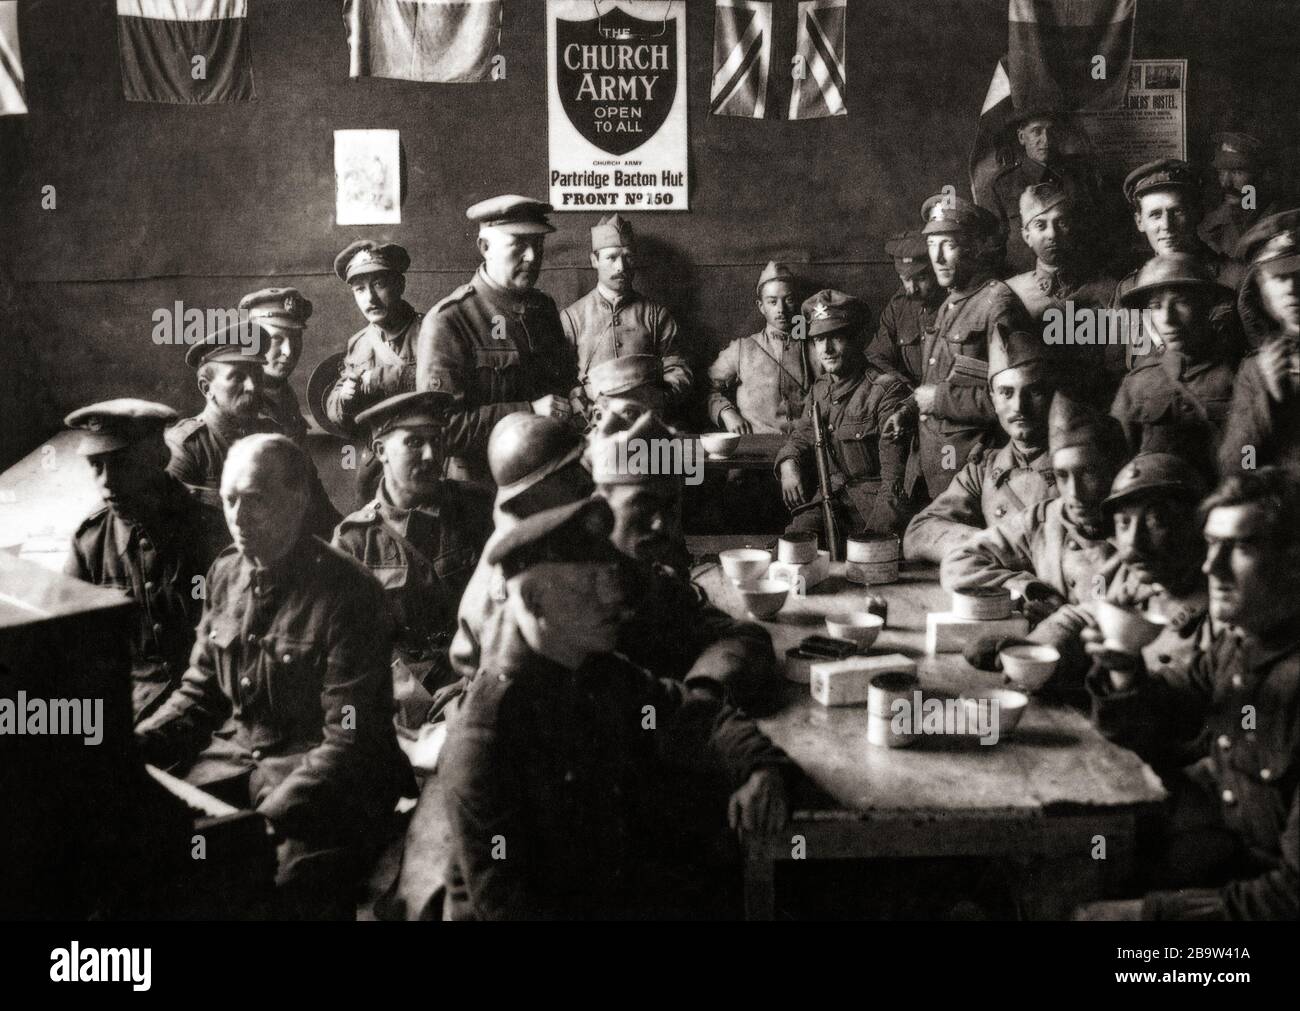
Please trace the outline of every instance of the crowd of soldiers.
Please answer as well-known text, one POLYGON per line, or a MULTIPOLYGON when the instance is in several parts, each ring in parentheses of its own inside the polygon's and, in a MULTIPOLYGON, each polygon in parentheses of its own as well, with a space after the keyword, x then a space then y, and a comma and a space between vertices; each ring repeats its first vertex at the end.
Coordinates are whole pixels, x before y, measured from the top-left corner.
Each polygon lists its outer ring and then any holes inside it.
MULTIPOLYGON (((768 704, 779 676, 768 632, 724 615, 692 581, 682 527, 682 476, 621 467, 634 443, 678 439, 698 382, 671 311, 635 290, 635 235, 620 215, 603 218, 590 233, 596 287, 562 312, 538 287, 550 206, 510 195, 469 208, 483 262, 474 276, 421 315, 404 297, 409 254, 395 243, 352 242, 334 264, 365 318, 322 402, 330 424, 366 441, 355 512, 338 514, 307 451, 308 428, 289 382, 313 305, 297 289, 262 289, 240 301, 265 353, 250 358, 243 338, 221 330, 188 351, 206 407, 193 419, 146 400, 111 400, 70 414, 105 503, 75 534, 70 573, 126 592, 139 604, 132 649, 138 743, 145 758, 263 812, 277 841, 284 916, 352 916, 359 877, 397 830, 400 798, 415 798, 400 881, 386 900, 393 915, 498 918, 696 916, 734 913, 735 833, 778 831, 800 773, 747 716, 768 704), (416 862, 437 862, 445 888, 434 895, 405 895, 399 885, 416 862)), ((1199 179, 1187 163, 1164 159, 1129 173, 1122 194, 1152 254, 1121 279, 1096 224, 1111 198, 1087 161, 1058 153, 1056 115, 1038 110, 1017 123, 1023 158, 999 177, 989 209, 943 191, 921 205, 922 226, 887 243, 901 282, 869 342, 867 304, 837 289, 799 298, 804 280, 778 261, 761 271, 754 292, 763 330, 726 344, 708 370, 707 416, 719 430, 785 435, 772 475, 733 474, 729 492, 781 513, 789 529, 826 533, 814 463, 813 412, 826 423, 831 504, 841 535, 899 534, 906 558, 937 564, 946 589, 1006 586, 1021 598, 1033 641, 1055 644, 1063 657, 1049 690, 1091 704, 1101 730, 1147 757, 1174 796, 1163 833, 1143 865, 1143 898, 1087 906, 1085 918, 1295 918, 1300 901, 1300 479, 1287 467, 1300 459, 1300 211, 1243 210, 1241 195, 1263 183, 1263 144, 1242 133, 1214 137, 1224 204, 1202 216, 1199 179), (1048 340, 1047 320, 1140 309, 1148 345, 1048 340), (1099 599, 1160 615, 1165 631, 1137 656, 1102 640, 1093 611, 1099 599)), ((1006 641, 972 642, 966 658, 988 668, 1006 641)))

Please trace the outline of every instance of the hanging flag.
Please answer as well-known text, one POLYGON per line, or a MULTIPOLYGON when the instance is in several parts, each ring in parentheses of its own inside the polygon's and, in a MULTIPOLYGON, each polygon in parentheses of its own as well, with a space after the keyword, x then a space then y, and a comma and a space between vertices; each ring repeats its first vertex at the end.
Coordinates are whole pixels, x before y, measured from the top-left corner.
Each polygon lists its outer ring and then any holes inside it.
POLYGON ((714 71, 711 92, 711 112, 716 115, 738 116, 761 119, 765 116, 772 43, 772 3, 753 0, 717 0, 715 11, 714 71))
POLYGON ((117 0, 119 46, 125 98, 129 101, 199 104, 248 101, 255 97, 247 25, 247 0, 117 0))
POLYGON ((24 114, 28 112, 25 100, 24 78, 19 47, 17 0, 3 0, 0 4, 0 115, 24 114))
POLYGON ((370 76, 429 82, 460 83, 490 80, 495 56, 499 50, 503 5, 502 0, 346 0, 344 8, 350 51, 350 75, 354 78, 370 76))
POLYGON ((798 4, 798 28, 796 50, 796 77, 792 91, 788 116, 790 120, 846 115, 846 79, 845 36, 848 0, 808 0, 798 4))
POLYGON ((1066 111, 1119 108, 1124 102, 1132 53, 1136 0, 1009 0, 1008 69, 1016 109, 1047 108, 1066 111))
POLYGON ((991 209, 997 206, 992 183, 1000 171, 1014 161, 1015 153, 1008 144, 1008 126, 1013 116, 1011 84, 1006 67, 1006 57, 1001 57, 997 64, 980 112, 975 140, 970 153, 969 169, 972 198, 976 204, 991 209))

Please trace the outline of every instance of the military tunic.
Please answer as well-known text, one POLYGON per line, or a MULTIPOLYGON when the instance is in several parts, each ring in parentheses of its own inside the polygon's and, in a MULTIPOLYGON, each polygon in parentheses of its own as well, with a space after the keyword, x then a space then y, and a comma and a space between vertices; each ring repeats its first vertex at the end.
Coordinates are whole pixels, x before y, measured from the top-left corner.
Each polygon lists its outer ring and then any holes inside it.
MULTIPOLYGON (((837 509, 850 524, 844 535, 871 531, 881 533, 900 532, 908 519, 904 491, 905 446, 879 438, 884 422, 907 402, 908 390, 898 378, 867 366, 846 379, 823 373, 814 384, 803 415, 776 457, 777 473, 785 460, 796 460, 807 477, 816 474, 812 410, 819 410, 824 418, 832 492, 837 509)), ((821 531, 820 491, 796 511, 790 529, 821 531)))
POLYGON ((275 383, 264 381, 262 392, 263 411, 274 421, 280 431, 305 450, 307 445, 308 426, 301 412, 299 401, 291 386, 287 382, 275 383))
POLYGON ((1105 539, 1093 540, 1067 517, 1060 498, 1040 502, 1007 517, 1002 523, 979 532, 947 555, 940 567, 940 582, 944 589, 952 591, 1001 586, 1021 594, 1030 583, 1044 583, 1072 604, 1092 598, 1106 585, 1099 572, 1116 549, 1105 539))
POLYGON ((1180 352, 1168 350, 1162 354, 1141 359, 1124 379, 1110 412, 1122 426, 1132 454, 1155 452, 1171 453, 1185 459, 1213 482, 1217 474, 1216 448, 1227 421, 1236 369, 1233 362, 1220 358, 1208 361, 1194 361, 1180 352))
MULTIPOLYGON (((1251 355, 1242 362, 1235 380, 1227 422, 1219 449, 1219 462, 1222 474, 1226 476, 1241 470, 1247 459, 1245 449, 1250 448, 1250 467, 1271 465, 1300 466, 1300 390, 1295 390, 1281 403, 1274 401, 1261 378, 1257 355, 1251 355)), ((1274 333, 1268 340, 1284 340, 1290 343, 1295 353, 1300 354, 1300 340, 1274 333)))
POLYGON ((1096 172, 1086 158, 1079 156, 1067 156, 1048 166, 1023 155, 1016 163, 1002 170, 994 179, 993 188, 995 206, 990 208, 998 217, 1007 236, 1006 261, 1013 272, 1029 270, 1035 265, 1036 256, 1023 239, 1019 202, 1024 190, 1032 185, 1051 183, 1064 189, 1085 216, 1090 208, 1094 214, 1109 210, 1103 206, 1101 184, 1096 172))
POLYGON ((407 510, 393 504, 382 482, 372 503, 342 520, 336 531, 333 545, 359 560, 380 581, 397 629, 392 662, 394 694, 399 710, 399 729, 417 730, 427 719, 436 692, 457 679, 448 662, 448 650, 456 625, 457 608, 492 527, 492 501, 486 492, 462 482, 444 481, 429 504, 407 510))
POLYGON ((568 398, 575 384, 576 366, 552 298, 537 290, 514 292, 493 283, 481 266, 473 279, 436 304, 421 323, 417 345, 416 389, 449 393, 455 398, 447 429, 448 476, 492 484, 486 456, 488 438, 497 421, 513 412, 530 411, 532 402, 548 394, 568 398))
POLYGON ((738 411, 751 425, 754 432, 787 434, 803 412, 804 400, 813 381, 811 370, 806 360, 803 342, 793 340, 790 336, 765 327, 763 331, 732 341, 721 351, 708 371, 712 390, 708 402, 708 413, 715 425, 722 427, 721 415, 729 408, 738 411))
POLYGON ((978 445, 949 487, 910 521, 902 541, 905 558, 940 563, 948 553, 982 529, 999 523, 1009 515, 1057 495, 1050 453, 1043 449, 1030 458, 1008 441, 999 448, 988 445, 978 445))
POLYGON ((1293 620, 1266 640, 1229 633, 1218 636, 1209 650, 1198 652, 1187 669, 1173 666, 1139 679, 1129 691, 1115 691, 1105 670, 1094 668, 1088 679, 1098 728, 1109 738, 1134 749, 1169 782, 1182 781, 1184 790, 1174 792, 1200 797, 1199 808, 1211 808, 1214 822, 1205 827, 1217 836, 1226 828, 1238 844, 1231 879, 1220 887, 1185 887, 1176 892, 1150 892, 1143 901, 1143 919, 1248 920, 1294 920, 1300 917, 1300 641, 1293 620))
POLYGON ((945 297, 943 290, 936 287, 935 296, 927 303, 908 296, 905 290, 900 288, 893 295, 882 311, 876 335, 868 346, 866 354, 869 364, 877 369, 897 375, 911 387, 921 385, 923 374, 922 346, 925 335, 935 329, 938 310, 945 297))
POLYGON ((418 335, 424 316, 403 300, 401 318, 408 321, 391 334, 372 322, 349 338, 339 381, 329 390, 325 405, 327 415, 332 422, 345 430, 350 430, 353 418, 360 412, 389 397, 414 390, 416 381, 416 350, 418 335), (341 398, 339 388, 346 378, 357 378, 359 392, 346 404, 341 398))
POLYGON ((157 527, 148 529, 106 507, 91 514, 76 530, 64 572, 92 584, 119 589, 137 602, 137 624, 130 639, 134 719, 138 722, 152 714, 178 684, 186 669, 202 608, 208 569, 220 546, 212 528, 213 518, 172 476, 166 476, 164 488, 154 506, 158 512, 157 527))
POLYGON ((936 386, 933 412, 919 420, 919 458, 909 465, 909 479, 915 472, 923 476, 931 497, 937 497, 951 481, 978 440, 997 424, 987 386, 987 363, 989 340, 997 333, 1031 329, 1023 305, 1005 284, 986 275, 975 278, 967 289, 951 291, 938 313, 936 329, 925 337, 922 350, 923 384, 936 386))
POLYGON ((689 396, 693 378, 692 371, 679 346, 678 327, 668 308, 633 291, 611 303, 597 287, 569 306, 560 315, 563 330, 577 363, 577 382, 582 385, 587 401, 595 399, 588 385, 588 375, 591 369, 609 360, 630 355, 651 355, 660 358, 670 406, 675 408, 684 404, 689 396))
POLYGON ((1216 253, 1228 258, 1234 258, 1236 247, 1243 234, 1260 219, 1278 213, 1280 209, 1276 203, 1271 203, 1262 210, 1244 210, 1238 200, 1226 200, 1203 216, 1197 230, 1198 238, 1216 253))

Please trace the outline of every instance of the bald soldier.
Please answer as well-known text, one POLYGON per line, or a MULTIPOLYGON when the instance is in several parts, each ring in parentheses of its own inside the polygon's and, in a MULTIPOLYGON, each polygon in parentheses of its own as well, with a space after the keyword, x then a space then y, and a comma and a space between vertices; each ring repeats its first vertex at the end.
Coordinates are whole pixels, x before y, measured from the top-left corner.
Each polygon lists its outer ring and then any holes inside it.
POLYGON ((547 218, 551 205, 510 194, 483 201, 468 208, 467 217, 479 227, 478 247, 484 261, 470 282, 459 287, 432 308, 421 324, 417 348, 416 389, 446 393, 454 397, 447 429, 448 477, 491 482, 487 458, 488 439, 495 424, 507 415, 525 410, 566 421, 574 414, 570 396, 576 380, 575 363, 552 298, 535 289, 543 259, 545 235, 556 231, 547 218))
POLYGON ((926 335, 921 353, 922 384, 915 388, 904 412, 884 429, 887 438, 897 438, 915 429, 919 417, 919 453, 908 461, 908 484, 919 471, 932 499, 947 487, 981 437, 997 422, 987 389, 987 353, 993 335, 1030 330, 1028 315, 1010 288, 992 276, 992 267, 1001 254, 997 219, 988 211, 950 193, 929 197, 921 211, 930 259, 938 282, 949 292, 938 314, 935 331, 926 335))
POLYGON ((163 436, 165 426, 177 420, 176 412, 162 404, 127 398, 99 403, 73 411, 65 420, 66 427, 83 432, 77 451, 90 469, 104 506, 82 521, 73 536, 65 573, 93 584, 120 590, 137 602, 136 621, 130 637, 133 713, 137 723, 152 714, 178 684, 185 671, 202 607, 208 568, 225 538, 213 530, 213 518, 166 469, 169 455, 163 436))
POLYGON ((1202 241, 1217 253, 1235 259, 1237 245, 1244 234, 1255 222, 1278 211, 1265 146, 1257 137, 1241 132, 1225 131, 1212 134, 1210 139, 1214 147, 1211 166, 1216 175, 1221 202, 1206 214, 1198 226, 1197 232, 1202 241))
POLYGON ((652 355, 660 359, 669 413, 677 413, 688 400, 693 380, 691 368, 681 349, 677 324, 667 307, 642 295, 633 286, 637 263, 634 232, 630 223, 617 213, 603 218, 591 229, 591 265, 597 272, 597 286, 565 309, 559 318, 576 360, 578 385, 573 394, 589 408, 594 398, 589 379, 591 368, 627 355, 652 355))
POLYGON ((735 434, 788 432, 802 414, 804 400, 813 380, 804 342, 792 336, 794 318, 799 310, 796 275, 784 264, 771 260, 757 278, 755 303, 766 324, 761 331, 732 341, 721 351, 708 371, 712 390, 707 406, 711 420, 721 429, 735 434))
POLYGON ((1022 331, 991 342, 989 358, 989 391, 1003 436, 996 440, 990 437, 973 451, 951 485, 908 523, 903 542, 904 557, 936 563, 980 530, 1000 522, 1009 515, 1056 496, 1055 478, 1048 450, 1048 413, 1054 390, 1054 376, 1044 356, 1045 349, 1040 339, 1022 331))
POLYGON ((238 308, 263 329, 266 342, 263 367, 262 408, 276 423, 280 430, 301 447, 306 448, 307 424, 302 415, 298 398, 288 382, 302 355, 304 330, 313 311, 313 304, 295 288, 267 288, 242 296, 238 308))

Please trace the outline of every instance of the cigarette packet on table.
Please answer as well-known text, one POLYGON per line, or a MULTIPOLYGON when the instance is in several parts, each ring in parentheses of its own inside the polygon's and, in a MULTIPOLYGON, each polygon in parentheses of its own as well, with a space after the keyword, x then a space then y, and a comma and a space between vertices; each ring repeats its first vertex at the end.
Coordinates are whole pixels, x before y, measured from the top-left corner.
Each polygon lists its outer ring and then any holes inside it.
POLYGON ((870 680, 880 673, 898 672, 916 675, 916 663, 900 653, 887 655, 854 657, 842 660, 816 663, 811 666, 810 689, 813 699, 824 706, 838 706, 859 704, 867 700, 870 680))

